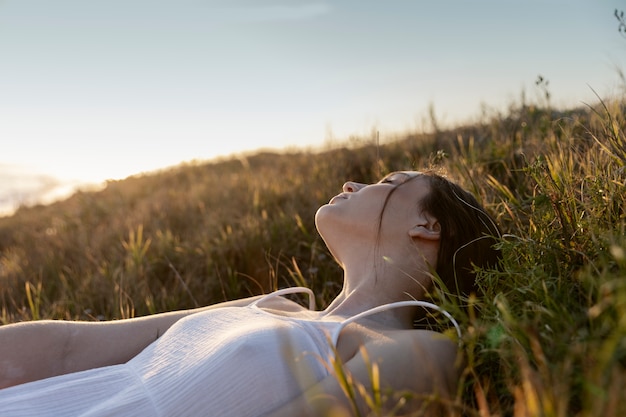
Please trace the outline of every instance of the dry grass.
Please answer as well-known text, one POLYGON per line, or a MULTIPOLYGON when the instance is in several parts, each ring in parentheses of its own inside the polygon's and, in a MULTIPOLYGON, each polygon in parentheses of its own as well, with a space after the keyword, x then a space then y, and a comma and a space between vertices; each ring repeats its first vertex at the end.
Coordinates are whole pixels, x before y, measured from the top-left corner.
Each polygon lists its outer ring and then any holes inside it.
POLYGON ((371 140, 353 141, 349 147, 317 153, 259 154, 237 159, 183 166, 153 175, 112 182, 101 192, 79 193, 66 201, 44 207, 22 208, 12 217, 0 219, 0 319, 3 323, 42 318, 95 320, 120 318, 203 305, 296 284, 310 286, 319 295, 318 305, 324 305, 339 290, 340 272, 314 230, 313 215, 318 206, 336 194, 344 180, 372 181, 388 171, 436 166, 476 194, 508 233, 500 244, 505 255, 502 271, 480 271, 480 284, 484 294, 466 313, 448 299, 439 300, 463 323, 468 364, 456 402, 449 407, 462 416, 626 416, 626 173, 626 143, 623 104, 619 102, 566 112, 526 105, 511 108, 508 115, 489 118, 475 125, 429 135, 410 135, 377 148, 371 140))

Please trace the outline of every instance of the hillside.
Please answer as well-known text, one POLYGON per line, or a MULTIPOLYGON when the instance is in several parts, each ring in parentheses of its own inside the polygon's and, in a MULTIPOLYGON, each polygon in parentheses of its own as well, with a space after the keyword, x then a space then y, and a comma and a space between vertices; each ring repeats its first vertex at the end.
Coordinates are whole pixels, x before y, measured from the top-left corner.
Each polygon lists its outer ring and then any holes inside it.
POLYGON ((466 330, 464 349, 469 360, 457 406, 468 415, 620 416, 626 413, 626 255, 626 127, 622 103, 600 103, 597 107, 563 111, 524 105, 473 125, 421 135, 412 134, 378 147, 369 139, 354 141, 343 148, 318 152, 264 153, 194 165, 185 165, 151 175, 109 182, 103 191, 79 193, 64 201, 47 206, 20 209, 13 217, 0 218, 0 285, 3 323, 44 318, 94 320, 122 318, 197 306, 299 284, 311 287, 319 296, 318 305, 324 305, 339 289, 340 272, 314 229, 313 218, 316 209, 339 191, 345 180, 370 182, 393 170, 437 168, 473 192, 498 221, 507 235, 500 243, 505 257, 501 271, 482 271, 480 285, 484 295, 474 300, 469 314, 444 297, 439 301, 457 316, 466 330))

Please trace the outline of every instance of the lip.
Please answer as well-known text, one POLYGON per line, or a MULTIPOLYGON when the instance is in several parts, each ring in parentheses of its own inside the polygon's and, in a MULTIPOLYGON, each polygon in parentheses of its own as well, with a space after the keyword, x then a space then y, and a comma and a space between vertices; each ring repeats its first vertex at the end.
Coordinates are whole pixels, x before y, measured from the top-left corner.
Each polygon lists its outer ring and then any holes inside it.
POLYGON ((336 202, 337 200, 348 199, 348 197, 346 193, 341 193, 332 198, 329 202, 329 204, 332 204, 336 202))

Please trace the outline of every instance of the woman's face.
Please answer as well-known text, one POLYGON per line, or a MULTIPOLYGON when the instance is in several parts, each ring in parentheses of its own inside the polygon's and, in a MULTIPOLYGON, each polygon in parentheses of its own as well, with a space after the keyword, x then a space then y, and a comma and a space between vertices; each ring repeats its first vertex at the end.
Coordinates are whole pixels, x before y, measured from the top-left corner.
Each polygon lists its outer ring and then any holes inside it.
POLYGON ((411 242, 411 229, 427 221, 418 204, 430 191, 429 181, 418 172, 408 171, 401 171, 389 174, 377 183, 368 185, 354 182, 346 182, 343 187, 343 192, 334 197, 317 211, 316 224, 319 232, 333 253, 338 246, 355 244, 400 244, 405 245, 411 242))

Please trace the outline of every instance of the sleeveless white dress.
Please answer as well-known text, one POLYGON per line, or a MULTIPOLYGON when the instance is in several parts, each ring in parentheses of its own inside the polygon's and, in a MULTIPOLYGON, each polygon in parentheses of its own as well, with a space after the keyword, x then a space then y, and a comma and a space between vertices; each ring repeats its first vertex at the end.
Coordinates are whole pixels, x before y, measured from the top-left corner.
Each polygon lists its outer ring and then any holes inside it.
POLYGON ((0 390, 0 417, 61 416, 65 417, 138 416, 231 416, 235 417, 260 416, 289 401, 329 374, 327 364, 342 328, 350 322, 383 309, 399 307, 415 302, 395 303, 370 310, 341 322, 302 319, 272 314, 261 309, 259 305, 268 298, 294 292, 308 292, 312 307, 314 303, 313 293, 307 288, 294 287, 269 294, 246 307, 227 307, 195 313, 178 321, 160 337, 127 363, 94 369, 50 378, 0 390))

